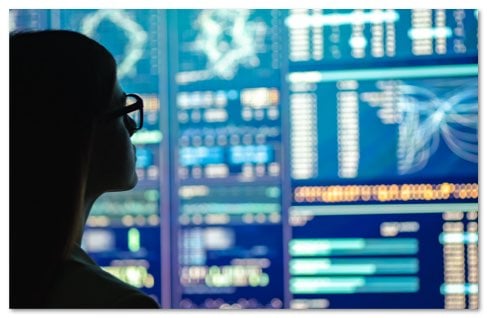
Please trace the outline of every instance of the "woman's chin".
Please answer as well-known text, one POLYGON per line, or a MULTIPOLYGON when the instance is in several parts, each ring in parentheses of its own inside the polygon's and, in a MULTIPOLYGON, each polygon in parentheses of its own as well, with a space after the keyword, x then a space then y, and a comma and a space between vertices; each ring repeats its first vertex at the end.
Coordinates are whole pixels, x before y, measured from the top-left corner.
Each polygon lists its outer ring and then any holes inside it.
POLYGON ((138 181, 138 177, 136 173, 134 173, 133 176, 132 181, 130 185, 130 189, 132 189, 137 185, 138 181))
POLYGON ((134 188, 137 184, 138 182, 138 178, 136 173, 134 171, 134 174, 133 174, 131 179, 130 180, 127 184, 127 185, 126 189, 123 190, 130 190, 134 188))
POLYGON ((117 192, 130 190, 134 188, 137 184, 138 182, 138 178, 135 172, 132 176, 133 177, 128 178, 123 182, 121 182, 116 186, 106 192, 117 192))

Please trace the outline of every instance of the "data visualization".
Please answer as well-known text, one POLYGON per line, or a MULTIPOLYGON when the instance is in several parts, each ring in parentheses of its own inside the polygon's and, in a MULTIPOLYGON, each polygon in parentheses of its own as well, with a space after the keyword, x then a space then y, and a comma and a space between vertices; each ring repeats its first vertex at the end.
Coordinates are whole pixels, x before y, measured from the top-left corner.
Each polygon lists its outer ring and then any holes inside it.
POLYGON ((10 31, 68 29, 83 33, 104 44, 117 60, 119 81, 126 92, 139 94, 144 99, 144 127, 131 138, 136 148, 138 185, 130 191, 104 194, 95 202, 85 228, 82 246, 104 270, 152 296, 166 309, 479 309, 479 156, 478 11, 461 9, 318 9, 20 10, 10 10, 10 31))
POLYGON ((344 179, 363 180, 440 179, 448 170, 448 176, 458 178, 477 178, 478 146, 478 98, 477 65, 468 64, 460 66, 448 65, 351 71, 290 73, 291 142, 292 174, 294 179, 316 179, 337 180, 344 179), (321 165, 321 157, 326 157, 327 165, 321 165), (429 77, 438 73, 444 73, 444 77, 429 77), (460 171, 456 169, 458 163, 464 168, 460 171), (383 136, 389 136, 379 144, 383 136))
POLYGON ((282 29, 279 18, 281 13, 277 10, 180 10, 170 14, 169 19, 182 30, 174 39, 174 50, 169 53, 177 63, 174 69, 174 96, 170 103, 175 106, 172 126, 174 149, 177 155, 172 168, 177 177, 173 194, 179 229, 172 239, 178 241, 178 249, 172 253, 173 266, 178 267, 181 274, 178 280, 173 280, 173 287, 180 294, 173 294, 172 305, 181 308, 284 308, 282 232, 282 199, 280 181, 282 170, 282 140, 281 123, 282 109, 279 35, 282 29))
POLYGON ((178 10, 177 17, 178 33, 179 46, 178 53, 180 57, 179 62, 178 73, 176 77, 177 83, 181 85, 210 80, 216 81, 227 82, 238 76, 239 82, 252 79, 259 81, 265 80, 272 72, 279 73, 279 57, 280 49, 277 43, 279 36, 279 10, 257 10, 235 9, 233 10, 178 10))
POLYGON ((478 205, 470 203, 453 203, 449 204, 417 204, 349 205, 293 206, 290 211, 290 223, 293 228, 293 239, 289 242, 290 266, 290 291, 293 295, 290 308, 349 308, 348 302, 352 301, 362 308, 410 308, 412 303, 417 308, 438 308, 443 306, 450 309, 477 308, 478 304, 478 205))
POLYGON ((416 9, 409 10, 381 9, 357 10, 327 9, 293 9, 285 19, 285 23, 289 30, 289 60, 294 63, 331 64, 335 62, 357 64, 358 60, 370 63, 382 63, 386 62, 401 63, 414 59, 418 62, 425 62, 429 59, 445 60, 449 58, 477 56, 477 48, 478 38, 477 27, 478 11, 474 10, 416 9))

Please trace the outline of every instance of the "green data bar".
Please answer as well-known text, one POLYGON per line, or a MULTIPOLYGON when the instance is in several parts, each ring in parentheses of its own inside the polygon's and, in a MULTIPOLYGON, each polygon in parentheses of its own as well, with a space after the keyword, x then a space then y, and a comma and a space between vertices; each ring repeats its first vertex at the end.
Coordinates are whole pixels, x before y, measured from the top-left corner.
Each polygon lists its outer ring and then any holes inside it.
POLYGON ((419 278, 409 276, 407 277, 372 277, 368 278, 360 277, 341 278, 317 277, 302 277, 290 279, 290 291, 294 294, 344 294, 367 293, 413 293, 419 291, 419 278))
POLYGON ((308 83, 331 82, 346 80, 367 80, 390 79, 425 78, 445 77, 474 76, 478 75, 478 64, 466 64, 464 65, 423 66, 411 67, 383 68, 379 69, 348 70, 332 71, 323 71, 297 72, 288 74, 288 81, 292 83, 308 83))
POLYGON ((295 239, 290 241, 289 246, 289 252, 292 257, 301 256, 319 256, 342 255, 406 255, 418 253, 418 243, 417 239, 411 238, 395 238, 373 239, 353 238, 333 239, 295 239))
POLYGON ((128 232, 128 249, 132 252, 138 252, 140 249, 140 233, 138 229, 136 228, 131 228, 128 232))
POLYGON ((419 269, 419 261, 415 258, 369 258, 347 259, 336 259, 322 258, 320 259, 294 259, 290 261, 290 273, 295 276, 300 275, 362 275, 385 274, 416 274, 419 269))
POLYGON ((139 131, 131 137, 131 140, 133 144, 157 144, 161 142, 163 138, 163 134, 159 131, 153 130, 149 131, 141 130, 143 131, 139 131))

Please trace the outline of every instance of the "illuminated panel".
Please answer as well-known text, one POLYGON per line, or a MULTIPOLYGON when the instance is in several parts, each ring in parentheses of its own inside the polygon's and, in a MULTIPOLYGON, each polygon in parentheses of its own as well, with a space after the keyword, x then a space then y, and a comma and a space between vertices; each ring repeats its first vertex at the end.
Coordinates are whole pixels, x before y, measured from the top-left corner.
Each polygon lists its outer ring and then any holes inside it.
POLYGON ((10 30, 67 29, 82 32, 102 43, 113 53, 118 65, 118 77, 124 90, 129 93, 138 93, 144 99, 144 128, 132 137, 137 157, 136 170, 139 181, 137 188, 130 192, 105 194, 95 203, 87 222, 82 244, 84 249, 107 271, 156 298, 160 303, 161 295, 161 281, 159 187, 160 174, 159 149, 163 137, 160 131, 159 114, 160 105, 158 89, 158 42, 149 41, 150 34, 157 39, 158 25, 158 14, 154 11, 140 10, 10 10, 10 30))
POLYGON ((153 39, 159 39, 159 22, 162 13, 152 10, 50 10, 52 23, 60 28, 78 31, 100 42, 113 54, 117 64, 117 76, 123 90, 127 93, 137 93, 144 101, 144 127, 130 138, 136 147, 136 170, 138 181, 136 188, 128 192, 114 193, 106 193, 97 200, 86 223, 86 229, 83 238, 84 247, 100 266, 121 279, 154 297, 158 302, 162 304, 161 291, 161 272, 160 191, 161 169, 160 150, 163 139, 160 121, 160 108, 161 100, 159 90, 160 73, 159 66, 161 55, 159 43, 153 39))
POLYGON ((379 61, 386 61, 403 62, 411 60, 420 61, 433 58, 438 59, 445 59, 455 57, 477 56, 478 28, 478 12, 474 10, 417 9, 407 10, 380 9, 362 10, 291 9, 285 23, 289 30, 289 59, 291 63, 325 63, 331 65, 336 62, 345 63, 353 63, 359 61, 364 61, 370 64, 379 61))
POLYGON ((283 308, 282 299, 277 292, 283 290, 282 273, 282 252, 278 247, 282 242, 279 226, 255 226, 236 227, 212 225, 203 227, 185 227, 179 232, 180 239, 179 255, 180 271, 179 281, 182 291, 182 296, 179 304, 179 308, 210 308, 214 309, 231 307, 236 308, 283 308))
POLYGON ((477 10, 320 10, 290 9, 284 23, 288 30, 289 88, 291 205, 289 212, 290 235, 287 290, 291 295, 288 307, 296 309, 319 308, 425 308, 478 309, 478 111, 477 10))
POLYGON ((161 296, 161 271, 160 208, 159 190, 151 188, 144 189, 142 184, 128 193, 108 193, 99 198, 94 205, 86 224, 82 245, 89 255, 102 267, 111 266, 116 262, 132 261, 137 262, 144 262, 147 272, 143 278, 138 276, 141 272, 139 267, 133 268, 129 266, 126 270, 122 268, 108 272, 121 274, 123 276, 115 275, 130 284, 153 296, 159 301, 161 296), (144 281, 137 282, 138 277, 144 281))
POLYGON ((178 62, 174 67, 174 94, 171 104, 172 141, 175 147, 173 202, 175 207, 173 217, 180 226, 173 237, 173 264, 179 274, 174 281, 172 307, 180 308, 284 308, 281 197, 280 178, 282 173, 281 142, 281 90, 279 34, 279 10, 234 10, 177 10, 170 18, 170 25, 177 25, 177 32, 170 33, 170 59, 178 62))
POLYGON ((290 258, 289 267, 290 278, 289 290, 292 295, 290 307, 295 309, 318 308, 421 308, 478 309, 478 205, 474 203, 451 203, 449 204, 348 205, 334 206, 330 205, 294 206, 290 209, 289 222, 292 227, 292 238, 288 245, 290 258))
POLYGON ((289 74, 291 119, 291 174, 295 188, 294 196, 296 201, 321 202, 388 201, 476 199, 478 195, 477 175, 478 167, 478 68, 476 64, 465 65, 425 66, 359 70, 297 72, 289 74))
MULTIPOLYGON (((146 225, 134 224, 133 226, 119 225, 120 226, 112 225, 103 226, 98 223, 96 226, 90 226, 88 223, 83 236, 82 246, 89 254, 101 267, 127 283, 135 287, 140 288, 145 292, 160 301, 160 284, 161 280, 160 263, 160 254, 156 251, 160 251, 160 231, 158 225, 146 225)), ((136 217, 134 222, 138 222, 140 219, 136 217)), ((112 218, 106 218, 107 224, 112 218)))
POLYGON ((279 187, 266 185, 246 185, 218 186, 188 185, 179 188, 180 204, 179 222, 181 226, 178 236, 178 259, 181 271, 180 280, 182 295, 178 306, 182 308, 259 308, 263 307, 282 308, 283 302, 279 292, 283 290, 282 269, 281 196, 279 187))

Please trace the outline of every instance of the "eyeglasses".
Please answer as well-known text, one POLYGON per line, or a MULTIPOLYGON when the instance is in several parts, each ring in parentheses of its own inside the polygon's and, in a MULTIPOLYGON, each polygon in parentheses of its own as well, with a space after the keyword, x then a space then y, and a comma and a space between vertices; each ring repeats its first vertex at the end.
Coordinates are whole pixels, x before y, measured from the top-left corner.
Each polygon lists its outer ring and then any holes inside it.
POLYGON ((126 102, 125 107, 116 110, 103 116, 104 119, 107 120, 113 119, 122 116, 127 129, 131 135, 143 127, 143 101, 141 97, 135 94, 126 94, 126 102))

